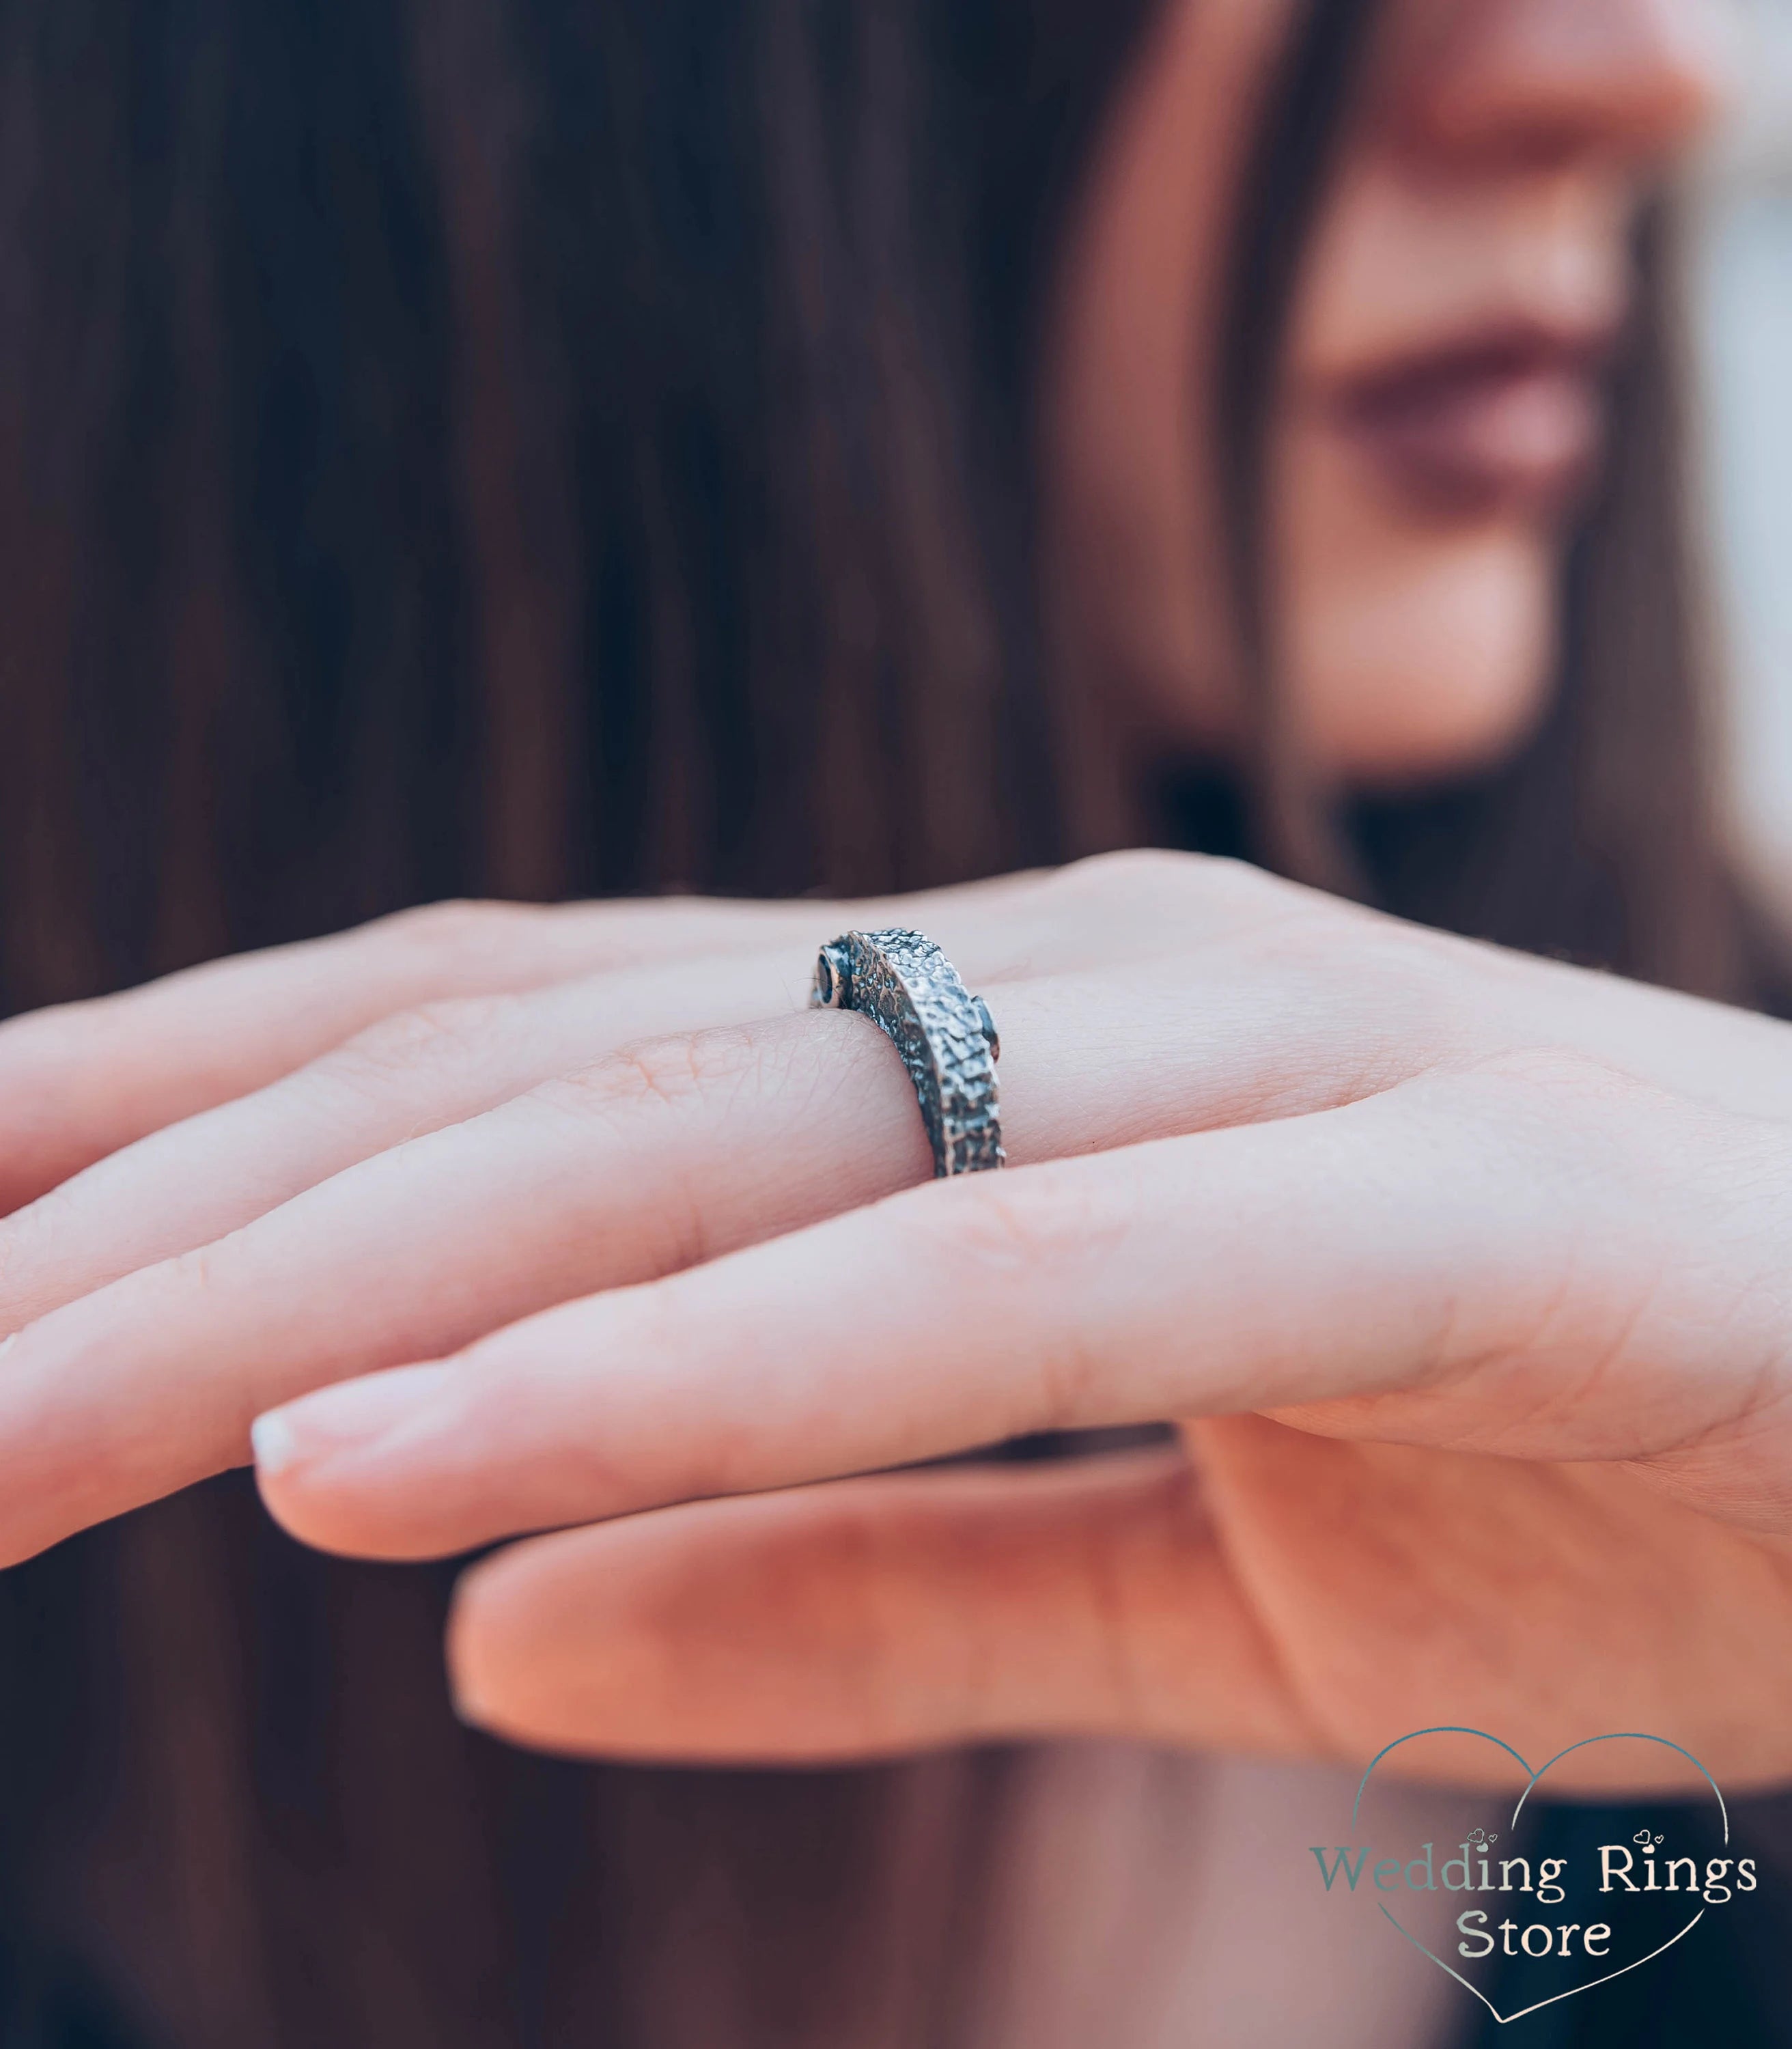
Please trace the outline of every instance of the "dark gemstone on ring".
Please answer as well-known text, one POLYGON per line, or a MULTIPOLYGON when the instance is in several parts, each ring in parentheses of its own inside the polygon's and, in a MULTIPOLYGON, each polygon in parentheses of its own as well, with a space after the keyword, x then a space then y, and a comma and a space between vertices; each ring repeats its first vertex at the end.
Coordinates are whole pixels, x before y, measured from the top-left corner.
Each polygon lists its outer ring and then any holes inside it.
POLYGON ((996 1062, 1000 1057, 1000 1039, 998 1031, 989 1008, 980 995, 973 998, 980 1021, 983 1035, 988 1043, 992 1060, 996 1062))

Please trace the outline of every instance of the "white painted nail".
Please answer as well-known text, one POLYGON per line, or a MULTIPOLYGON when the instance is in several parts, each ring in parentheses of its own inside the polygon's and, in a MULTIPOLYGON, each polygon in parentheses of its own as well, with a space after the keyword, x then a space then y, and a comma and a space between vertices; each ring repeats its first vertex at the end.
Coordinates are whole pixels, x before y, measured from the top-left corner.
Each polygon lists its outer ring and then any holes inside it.
POLYGON ((264 1474, 276 1474, 292 1462, 298 1447, 297 1438, 288 1422, 278 1410, 262 1415, 251 1425, 251 1435, 256 1468, 264 1474))

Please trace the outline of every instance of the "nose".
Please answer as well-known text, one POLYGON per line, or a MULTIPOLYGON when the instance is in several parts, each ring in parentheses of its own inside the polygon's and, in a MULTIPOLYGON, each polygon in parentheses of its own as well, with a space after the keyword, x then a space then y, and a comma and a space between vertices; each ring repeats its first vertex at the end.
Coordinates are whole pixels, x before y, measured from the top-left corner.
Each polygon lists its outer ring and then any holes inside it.
POLYGON ((1672 157, 1698 138, 1727 96, 1731 57, 1723 0, 1459 0, 1432 19, 1436 38, 1408 99, 1408 112, 1425 144, 1453 154, 1523 161, 1547 161, 1595 154, 1642 163, 1672 157))

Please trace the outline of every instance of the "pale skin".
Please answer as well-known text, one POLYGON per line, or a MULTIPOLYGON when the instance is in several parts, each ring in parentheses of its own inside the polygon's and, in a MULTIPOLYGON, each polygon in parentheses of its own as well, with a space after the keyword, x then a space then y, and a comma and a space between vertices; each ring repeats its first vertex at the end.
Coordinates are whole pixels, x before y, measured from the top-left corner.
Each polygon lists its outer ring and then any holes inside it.
MULTIPOLYGON (((1223 862, 1132 855, 877 904, 446 907, 0 1028, 0 1326, 17 1332, 0 1370, 0 1558, 13 1560, 251 1456, 274 1514, 307 1542, 362 1557, 418 1559, 522 1537, 464 1577, 448 1650, 462 1712, 513 1740, 573 1752, 726 1759, 843 1759, 993 1736, 1101 1730, 1221 1748, 1359 1760, 1421 1722, 1490 1728, 1535 1759, 1614 1726, 1682 1742, 1730 1787, 1792 1775, 1792 1028, 1742 1013, 1440 937, 1223 862), (801 1009, 816 943, 846 927, 904 921, 936 936, 997 1016, 1009 1172, 934 1184, 913 1094, 887 1043, 861 1018, 801 1009), (1059 1466, 885 1472, 1029 1431, 1180 1419, 1182 1447, 1059 1466)), ((1494 148, 1486 120, 1436 126, 1456 73, 1419 36, 1384 60, 1408 119, 1483 210, 1572 165, 1611 196, 1683 140, 1709 89, 1669 0, 1464 4, 1429 14, 1515 76, 1560 83, 1560 22, 1578 21, 1625 92, 1551 103, 1550 149, 1494 148)), ((1517 630, 1460 687, 1433 670, 1397 745, 1398 690, 1351 692, 1360 656, 1303 672, 1307 709, 1341 776, 1463 764, 1522 725, 1538 687, 1534 633, 1517 630)), ((1180 674, 1184 727, 1226 725, 1207 654, 1176 641, 1188 593, 1136 565, 1163 631, 1085 591, 1079 612, 1143 731, 1180 674)), ((1390 496, 1384 587, 1549 561, 1557 513, 1506 498, 1429 517, 1390 496)), ((1263 61, 1260 10, 1215 3, 1190 91, 1263 61)), ((1053 445, 1075 449, 1079 376, 1100 370, 1098 317, 1077 325, 1072 273, 1053 445)), ((1123 460, 1099 489, 1067 454, 1055 474, 1085 532, 1122 500, 1123 460)), ((1118 126, 1085 233, 1101 248, 1101 191, 1119 192, 1143 89, 1118 126)), ((1390 670, 1426 659, 1421 651, 1385 628, 1390 670)))

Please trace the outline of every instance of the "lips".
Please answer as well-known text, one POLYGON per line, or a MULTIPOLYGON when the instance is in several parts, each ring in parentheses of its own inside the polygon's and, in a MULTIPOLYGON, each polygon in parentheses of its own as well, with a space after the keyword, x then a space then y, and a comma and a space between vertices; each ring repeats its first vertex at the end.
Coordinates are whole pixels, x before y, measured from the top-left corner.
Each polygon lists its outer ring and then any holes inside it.
POLYGON ((1604 427, 1604 375, 1613 338, 1611 332, 1572 334, 1529 327, 1510 327, 1482 333, 1342 381, 1328 408, 1332 420, 1399 492, 1432 512, 1471 518, 1502 514, 1539 517, 1560 513, 1583 494, 1598 461, 1604 427))

